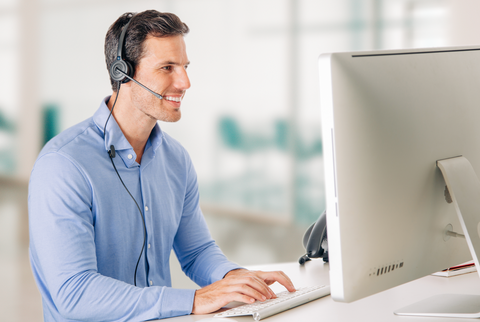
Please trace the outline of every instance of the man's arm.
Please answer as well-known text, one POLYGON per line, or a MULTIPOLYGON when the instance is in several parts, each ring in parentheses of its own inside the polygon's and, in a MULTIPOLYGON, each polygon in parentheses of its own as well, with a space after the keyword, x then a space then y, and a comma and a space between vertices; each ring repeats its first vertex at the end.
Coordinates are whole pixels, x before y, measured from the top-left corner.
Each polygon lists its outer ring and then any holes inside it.
POLYGON ((251 271, 241 268, 237 265, 228 261, 211 237, 200 209, 196 174, 187 154, 187 186, 184 204, 184 211, 174 244, 175 251, 185 273, 198 284, 205 287, 196 291, 193 306, 192 313, 203 314, 215 311, 234 300, 250 304, 256 300, 263 301, 276 296, 268 286, 277 281, 286 287, 291 292, 295 291, 293 284, 283 272, 273 272, 251 271))
POLYGON ((191 305, 184 303, 193 300, 194 290, 178 290, 166 287, 155 287, 140 288, 113 278, 99 274, 97 266, 95 231, 95 219, 92 210, 95 193, 90 186, 84 173, 70 160, 58 154, 50 154, 42 157, 36 164, 31 177, 29 189, 29 212, 31 261, 37 283, 41 291, 44 304, 57 321, 64 319, 97 321, 124 320, 147 320, 191 313, 191 305), (183 297, 184 301, 173 301, 183 297))

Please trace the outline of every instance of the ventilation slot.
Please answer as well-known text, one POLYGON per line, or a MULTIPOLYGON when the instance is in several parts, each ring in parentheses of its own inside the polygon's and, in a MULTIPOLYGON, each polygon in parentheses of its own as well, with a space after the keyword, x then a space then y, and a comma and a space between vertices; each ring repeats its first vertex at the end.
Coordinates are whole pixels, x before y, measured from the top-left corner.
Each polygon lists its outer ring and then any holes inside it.
POLYGON ((404 264, 404 262, 403 261, 395 263, 371 269, 369 276, 381 276, 387 274, 392 273, 398 270, 399 269, 403 268, 404 264))

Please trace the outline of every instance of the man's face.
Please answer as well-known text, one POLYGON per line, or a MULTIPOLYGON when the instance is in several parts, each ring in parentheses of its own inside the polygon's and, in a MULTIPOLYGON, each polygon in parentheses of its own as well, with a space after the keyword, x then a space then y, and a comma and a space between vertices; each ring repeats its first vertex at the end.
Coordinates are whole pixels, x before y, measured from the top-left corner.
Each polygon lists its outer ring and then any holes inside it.
POLYGON ((149 88, 163 96, 161 100, 136 84, 131 85, 132 102, 135 108, 146 116, 152 119, 168 122, 177 122, 181 117, 181 113, 180 106, 186 90, 190 87, 190 82, 186 72, 186 69, 189 63, 186 52, 186 48, 183 35, 160 38, 148 36, 144 43, 144 54, 136 68, 134 78, 149 88))

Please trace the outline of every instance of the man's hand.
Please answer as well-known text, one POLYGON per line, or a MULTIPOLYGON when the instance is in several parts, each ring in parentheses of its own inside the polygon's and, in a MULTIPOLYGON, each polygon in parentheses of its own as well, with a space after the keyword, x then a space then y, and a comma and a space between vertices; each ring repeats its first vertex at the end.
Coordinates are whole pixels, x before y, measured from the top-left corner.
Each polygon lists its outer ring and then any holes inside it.
POLYGON ((286 274, 280 271, 267 272, 261 271, 251 271, 243 269, 238 269, 228 272, 223 279, 209 285, 196 291, 194 301, 192 313, 197 314, 205 314, 213 312, 219 309, 229 303, 235 301, 246 303, 253 303, 255 300, 262 301, 276 297, 274 293, 268 286, 276 282, 282 284, 288 291, 293 292, 295 291, 293 284, 286 274))

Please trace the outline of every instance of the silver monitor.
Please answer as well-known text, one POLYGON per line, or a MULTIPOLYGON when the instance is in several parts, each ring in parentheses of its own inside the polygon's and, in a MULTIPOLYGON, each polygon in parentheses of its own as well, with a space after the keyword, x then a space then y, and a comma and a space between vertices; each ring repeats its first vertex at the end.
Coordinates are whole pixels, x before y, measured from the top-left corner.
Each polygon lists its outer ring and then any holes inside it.
MULTIPOLYGON (((475 173, 480 174, 480 48, 463 47, 414 50, 334 53, 321 55, 319 59, 320 87, 323 135, 331 293, 335 301, 351 302, 472 259, 474 248, 480 246, 480 202, 466 196, 469 201, 463 202, 463 190, 475 191, 480 185, 475 173), (467 178, 472 177, 474 188, 468 185, 446 192, 446 181, 436 161, 456 157, 469 163, 473 172, 460 172, 467 178), (469 203, 474 212, 465 219, 459 217, 461 203, 469 203), (467 239, 452 236, 452 232, 467 235, 467 239), (450 204, 445 195, 454 199, 450 204)), ((452 174, 452 180, 463 181, 452 174)), ((473 256, 478 265, 478 256, 473 256)))

